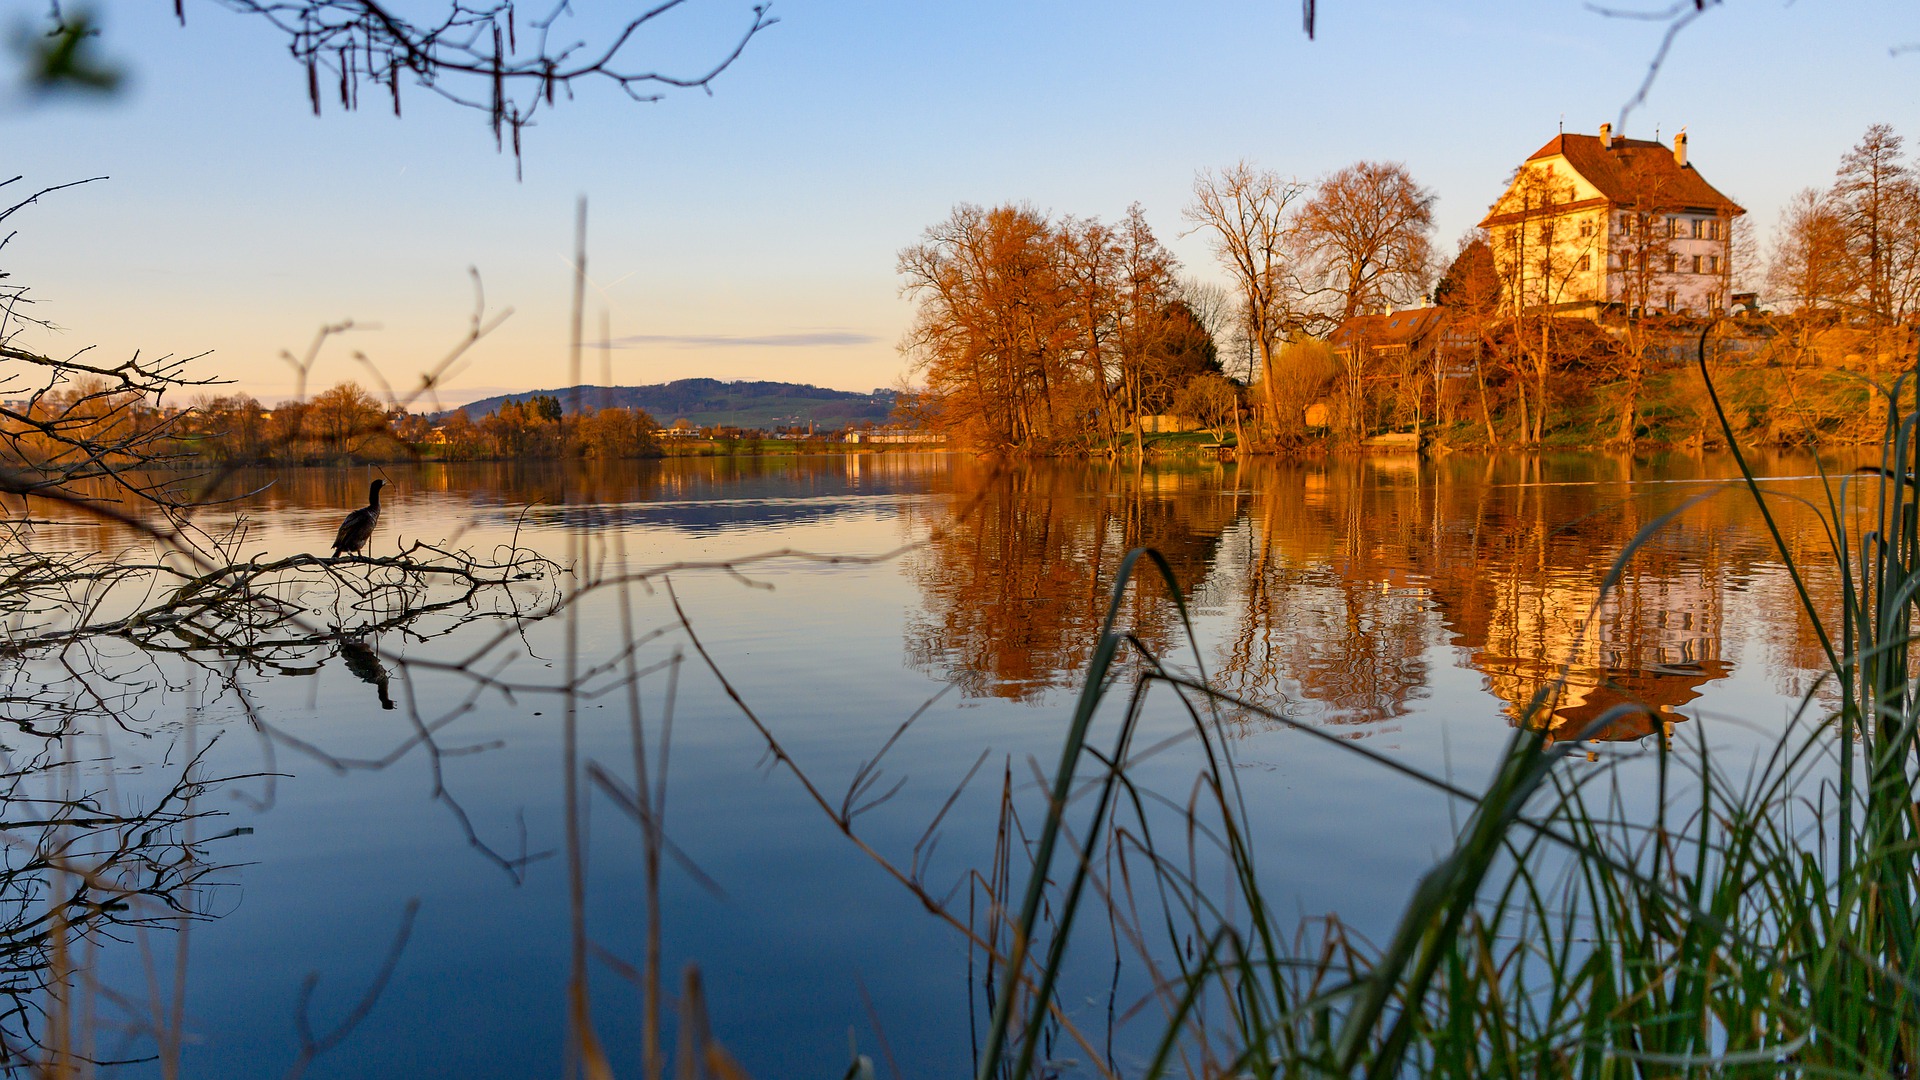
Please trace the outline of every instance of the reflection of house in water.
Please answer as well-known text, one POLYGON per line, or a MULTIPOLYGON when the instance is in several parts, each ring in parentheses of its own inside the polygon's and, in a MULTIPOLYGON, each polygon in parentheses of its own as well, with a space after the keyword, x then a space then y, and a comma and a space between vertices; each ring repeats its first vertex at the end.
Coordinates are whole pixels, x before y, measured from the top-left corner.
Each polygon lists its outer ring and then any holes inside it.
POLYGON ((1687 718, 1677 710, 1699 698, 1703 685, 1729 675, 1731 667, 1720 655, 1724 600, 1709 577, 1695 568, 1687 573, 1628 572, 1596 611, 1597 582, 1575 579, 1565 571, 1537 581, 1516 572, 1484 584, 1494 592, 1483 618, 1456 621, 1456 643, 1473 650, 1472 664, 1487 675, 1490 690, 1505 702, 1504 711, 1517 724, 1534 697, 1564 673, 1564 682, 1548 691, 1542 720, 1552 739, 1638 740, 1656 732, 1670 735, 1673 723, 1687 718), (1628 710, 1601 723, 1611 711, 1628 710), (1591 611, 1593 624, 1582 631, 1591 611))

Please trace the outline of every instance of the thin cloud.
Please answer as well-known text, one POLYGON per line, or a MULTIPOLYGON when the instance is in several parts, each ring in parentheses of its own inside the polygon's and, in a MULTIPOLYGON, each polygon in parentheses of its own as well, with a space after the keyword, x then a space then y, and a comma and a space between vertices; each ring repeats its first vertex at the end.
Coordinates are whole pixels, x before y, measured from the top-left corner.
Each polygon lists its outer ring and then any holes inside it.
POLYGON ((593 348, 619 349, 652 346, 663 346, 683 348, 738 348, 749 347, 772 348, 838 347, 870 345, 882 341, 878 336, 861 332, 845 330, 825 330, 793 333, 761 335, 632 335, 590 344, 593 348))

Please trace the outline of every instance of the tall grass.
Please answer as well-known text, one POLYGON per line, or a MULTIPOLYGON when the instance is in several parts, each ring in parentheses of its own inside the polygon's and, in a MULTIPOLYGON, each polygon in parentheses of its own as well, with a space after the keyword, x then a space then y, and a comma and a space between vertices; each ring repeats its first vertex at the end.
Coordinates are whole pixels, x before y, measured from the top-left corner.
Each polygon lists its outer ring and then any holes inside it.
MULTIPOLYGON (((1554 684, 1534 697, 1485 788, 1472 792, 1223 692, 1209 683, 1195 651, 1189 668, 1177 668, 1119 627, 1123 595, 1151 570, 1180 604, 1170 568, 1152 551, 1126 559, 1071 723, 1018 906, 1000 895, 1007 922, 977 1077, 1040 1076, 1075 921, 1099 907, 1149 971, 1162 1034, 1142 1067, 1098 1066, 1109 1075, 1454 1077, 1911 1076, 1920 1071, 1920 789, 1920 707, 1910 649, 1913 606, 1920 601, 1920 513, 1911 476, 1920 469, 1920 398, 1912 375, 1886 390, 1888 424, 1879 468, 1828 478, 1817 502, 1839 604, 1816 603, 1807 566, 1783 538, 1760 482, 1741 455, 1712 386, 1703 334, 1698 367, 1742 474, 1829 665, 1763 754, 1729 762, 1698 724, 1685 746, 1654 738, 1648 754, 1594 768, 1576 740, 1548 740, 1554 684), (1414 778, 1471 807, 1449 850, 1417 883, 1384 943, 1374 947, 1338 921, 1286 926, 1269 895, 1235 774, 1227 716, 1262 716, 1414 778), (1134 784, 1135 740, 1149 695, 1175 694, 1205 763, 1192 798, 1172 807, 1134 784), (1228 868, 1222 879, 1202 871, 1197 847, 1228 868)), ((1662 518, 1620 555, 1606 584, 1612 584, 1662 518)))

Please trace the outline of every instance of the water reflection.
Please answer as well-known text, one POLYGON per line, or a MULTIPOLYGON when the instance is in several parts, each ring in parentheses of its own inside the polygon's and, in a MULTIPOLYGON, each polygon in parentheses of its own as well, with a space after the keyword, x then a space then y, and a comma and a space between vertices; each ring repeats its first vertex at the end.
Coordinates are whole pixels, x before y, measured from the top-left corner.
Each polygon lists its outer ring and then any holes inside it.
MULTIPOLYGON (((1431 689, 1438 667, 1462 665, 1481 673, 1511 720, 1567 668, 1547 714, 1556 737, 1576 735, 1619 704, 1641 707, 1598 731, 1599 738, 1638 739, 1673 722, 1707 685, 1732 673, 1728 637, 1760 636, 1777 688, 1795 695, 1820 666, 1817 639, 1775 571, 1778 560, 1746 497, 1708 497, 1730 473, 1727 461, 1697 457, 1373 458, 1120 467, 1050 462, 1010 470, 943 453, 392 467, 395 534, 475 529, 660 527, 698 536, 902 513, 911 534, 929 538, 904 563, 921 601, 907 616, 904 646, 909 664, 975 696, 1030 701, 1073 683, 1091 648, 1120 557, 1135 545, 1160 549, 1198 617, 1209 669, 1228 692, 1340 724, 1376 724, 1405 716, 1431 689), (1685 511, 1638 551, 1611 593, 1601 589, 1613 562, 1651 522, 1686 505, 1685 511), (1746 613, 1729 629, 1729 603, 1746 613)), ((231 491, 258 491, 241 506, 202 515, 205 526, 321 544, 364 485, 363 470, 291 469, 229 476, 231 491)), ((34 526, 33 543, 112 551, 138 539, 120 527, 56 508, 34 526)), ((1127 594, 1127 623, 1146 642, 1162 649, 1185 640, 1155 574, 1127 594)), ((1820 566, 1822 536, 1783 502, 1790 543, 1820 566)), ((1792 476, 1810 471, 1804 459, 1762 460, 1762 470, 1792 476)), ((343 662, 376 689, 379 680, 340 643, 343 662)), ((1816 577, 1809 585, 1829 597, 1835 583, 1816 577)))
MULTIPOLYGON (((931 538, 907 559, 907 571, 921 591, 921 610, 908 616, 905 646, 909 662, 972 695, 1031 700, 1047 689, 1069 685, 1085 663, 1108 605, 1113 573, 1126 551, 1139 545, 1163 552, 1182 591, 1205 607, 1210 599, 1204 591, 1226 528, 1234 521, 1240 497, 1222 482, 1217 466, 1143 471, 1083 464, 1006 471, 971 462, 956 468, 946 502, 912 509, 931 538)), ((1156 577, 1148 572, 1131 592, 1124 617, 1143 642, 1163 648, 1176 639, 1177 617, 1156 577)))
MULTIPOLYGON (((1557 738, 1639 739, 1671 727, 1708 684, 1731 675, 1728 608, 1744 592, 1763 592, 1765 601, 1744 605, 1741 633, 1765 638, 1783 691, 1797 690, 1797 673, 1817 669, 1817 644, 1797 607, 1784 601, 1777 559, 1752 507, 1717 480, 1728 475, 1717 463, 1696 458, 1581 457, 1562 459, 1369 459, 1201 465, 1149 471, 1075 464, 996 473, 981 466, 956 468, 946 502, 920 511, 933 538, 908 563, 922 599, 906 633, 908 663, 976 695, 1028 700, 1072 684, 1094 641, 1119 558, 1133 545, 1163 550, 1200 617, 1208 665, 1224 690, 1340 724, 1374 724, 1404 716, 1431 690, 1438 664, 1464 666, 1481 673, 1513 723, 1565 671, 1542 714, 1557 738), (1603 588, 1616 561, 1651 524, 1675 516, 1639 546, 1610 590, 1603 588)), ((1127 619, 1144 640, 1161 648, 1178 639, 1175 613, 1154 581, 1129 593, 1127 619)), ((1811 557, 1819 534, 1793 533, 1811 557)), ((1793 473, 1803 462, 1763 462, 1793 473)))
MULTIPOLYGON (((896 566, 755 565, 777 590, 748 589, 720 574, 676 579, 721 661, 819 775, 869 768, 879 747, 909 784, 872 816, 877 831, 946 817, 947 858, 966 869, 987 863, 992 811, 948 798, 943 769, 992 749, 1009 761, 1058 744, 1045 706, 1077 688, 1124 552, 1139 545, 1163 551, 1192 612, 1200 660, 1225 690, 1365 738, 1451 716, 1496 733, 1566 669, 1543 720, 1558 738, 1647 739, 1694 715, 1718 683, 1802 689, 1819 651, 1748 501, 1739 492, 1689 505, 1725 467, 1712 459, 1382 459, 1181 464, 1147 468, 1056 462, 1009 470, 943 454, 882 456, 395 468, 385 550, 403 536, 454 535, 480 553, 517 538, 556 557, 608 548, 616 530, 642 565, 725 558, 798 542, 863 553, 918 539, 896 566), (889 742, 930 690, 914 672, 957 685, 977 710, 889 742), (1616 558, 1650 522, 1687 506, 1605 589, 1616 558)), ((354 563, 319 584, 289 580, 266 590, 302 612, 302 627, 224 650, 177 623, 135 622, 81 644, 0 658, 0 715, 26 736, 59 739, 84 713, 115 713, 140 737, 175 730, 183 698, 226 740, 221 803, 264 827, 207 852, 161 830, 152 860, 185 875, 221 856, 245 867, 250 910, 206 904, 201 876, 174 890, 195 913, 238 915, 198 931, 195 1009, 232 1018, 209 1035, 195 1075, 254 1075, 290 999, 262 999, 246 980, 274 962, 272 987, 297 987, 307 960, 352 939, 381 948, 399 904, 425 892, 428 918, 472 929, 455 943, 420 944, 416 982, 393 987, 393 1031, 368 1030, 342 1075, 392 1072, 423 1030, 484 1032, 463 1042, 488 1060, 468 1075, 536 1072, 560 1029, 554 966, 553 923, 569 914, 560 854, 568 850, 554 698, 534 691, 563 679, 568 647, 553 622, 502 635, 519 609, 505 603, 459 607, 436 621, 387 626, 375 568, 354 563), (500 649, 500 665, 465 661, 478 641, 500 649)), ((952 974, 904 945, 923 910, 888 915, 839 828, 816 821, 781 778, 746 783, 762 750, 716 691, 691 679, 673 755, 673 839, 728 886, 737 921, 704 896, 663 902, 680 957, 756 975, 728 980, 740 1039, 765 1064, 850 1016, 835 965, 884 936, 887 1020, 924 1033, 962 1024, 925 984, 952 974)), ((578 612, 592 690, 577 703, 582 753, 597 765, 621 764, 632 743, 614 659, 630 640, 645 671, 671 665, 664 597, 634 588, 659 621, 622 626, 606 592, 578 612)), ((252 531, 236 551, 323 549, 344 510, 364 498, 365 471, 291 470, 231 478, 259 496, 207 516, 252 531)), ((1318 798, 1323 813, 1286 866, 1319 883, 1359 865, 1325 822, 1390 833, 1423 859, 1435 839, 1407 829, 1419 809, 1351 806, 1303 765, 1286 777, 1288 806, 1318 798)), ((595 853, 589 897, 610 955, 634 956, 634 844, 605 826, 582 842, 595 853)), ((1123 596, 1123 620, 1150 648, 1178 660, 1190 641, 1162 583, 1148 574, 1123 596)), ((126 551, 134 538, 115 526, 37 507, 32 546, 126 551)), ((159 795, 179 776, 172 750, 125 745, 111 772, 149 776, 159 795)), ((1790 540, 1817 567, 1821 534, 1780 503, 1790 540)), ((929 1035, 912 1059, 946 1072, 961 1056, 929 1035)), ((1247 726, 1249 749, 1276 760, 1288 751, 1247 726)), ((618 566, 592 553, 571 584, 618 566)), ((129 980, 143 957, 98 960, 129 980)), ((1832 605, 1834 582, 1814 576, 1815 603, 1832 605)), ((647 723, 673 715, 654 695, 647 723)))
POLYGON ((396 708, 390 692, 390 672, 375 650, 362 641, 343 634, 338 641, 337 652, 347 671, 361 681, 374 687, 382 710, 392 710, 396 708))

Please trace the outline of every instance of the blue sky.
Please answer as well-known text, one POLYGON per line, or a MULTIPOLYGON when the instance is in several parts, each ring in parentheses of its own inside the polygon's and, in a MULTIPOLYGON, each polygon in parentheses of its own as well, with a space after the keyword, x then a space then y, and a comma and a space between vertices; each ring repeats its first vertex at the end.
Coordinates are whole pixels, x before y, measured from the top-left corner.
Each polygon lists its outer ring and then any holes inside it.
MULTIPOLYGON (((58 194, 17 216, 0 262, 65 330, 29 343, 61 354, 92 344, 100 357, 210 353, 198 366, 268 400, 294 389, 282 351, 302 352, 320 325, 350 318, 365 327, 331 343, 314 372, 315 388, 366 375, 356 350, 403 386, 461 337, 473 306, 468 266, 480 270, 491 309, 515 313, 467 358, 443 402, 564 384, 574 200, 590 200, 590 327, 604 314, 617 348, 588 355, 586 377, 633 384, 693 376, 782 379, 860 390, 893 384, 908 368, 895 347, 911 316, 894 271, 896 254, 960 202, 1027 201, 1046 211, 1118 218, 1134 200, 1194 276, 1220 279, 1202 236, 1180 236, 1194 171, 1243 159, 1309 180, 1362 158, 1399 160, 1437 194, 1438 242, 1445 250, 1482 215, 1513 167, 1560 128, 1588 132, 1620 116, 1664 33, 1664 24, 1602 17, 1574 0, 1453 4, 1321 0, 1318 39, 1305 40, 1293 0, 1185 4, 775 2, 778 19, 712 87, 641 105, 589 88, 527 131, 522 180, 478 115, 410 93, 402 120, 380 107, 311 116, 303 75, 264 28, 201 0, 188 0, 184 29, 161 0, 102 2, 106 52, 132 71, 131 88, 104 105, 0 98, 0 177, 26 174, 11 190, 106 174, 111 180, 58 194)), ((1920 140, 1920 54, 1893 51, 1920 38, 1911 3, 1736 0, 1690 25, 1627 131, 1640 138, 1687 128, 1695 166, 1750 210, 1763 240, 1793 191, 1829 182, 1840 155, 1875 121, 1920 140)), ((667 69, 697 70, 750 15, 746 2, 691 0, 641 51, 667 69)), ((41 9, 38 0, 10 0, 0 19, 19 23, 41 9)))

